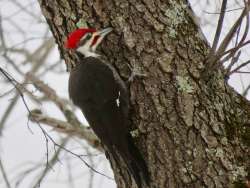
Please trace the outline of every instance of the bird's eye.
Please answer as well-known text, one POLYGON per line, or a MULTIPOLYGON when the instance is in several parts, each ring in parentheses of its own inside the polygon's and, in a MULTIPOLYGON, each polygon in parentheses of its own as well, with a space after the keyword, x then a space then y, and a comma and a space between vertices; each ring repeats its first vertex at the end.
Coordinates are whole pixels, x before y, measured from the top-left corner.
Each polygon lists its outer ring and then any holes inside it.
POLYGON ((86 36, 86 38, 87 40, 91 38, 92 34, 91 33, 87 33, 86 36))
POLYGON ((92 36, 92 34, 90 33, 86 33, 82 39, 80 41, 78 45, 79 46, 81 46, 85 44, 92 36))

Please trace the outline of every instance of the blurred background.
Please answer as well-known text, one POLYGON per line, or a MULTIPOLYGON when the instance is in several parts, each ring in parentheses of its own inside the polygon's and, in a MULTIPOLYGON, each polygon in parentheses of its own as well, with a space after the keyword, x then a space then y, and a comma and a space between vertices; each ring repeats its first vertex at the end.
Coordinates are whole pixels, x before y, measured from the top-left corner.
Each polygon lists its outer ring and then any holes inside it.
MULTIPOLYGON (((37 0, 0 0, 0 68, 7 72, 12 80, 7 80, 3 73, 0 73, 0 188, 11 188, 16 187, 23 188, 42 187, 51 188, 112 188, 116 187, 114 180, 110 179, 113 175, 105 156, 101 151, 94 149, 86 142, 77 136, 72 136, 69 138, 64 134, 57 131, 45 124, 37 124, 28 118, 29 111, 38 110, 38 114, 42 113, 61 121, 66 121, 64 113, 57 103, 47 96, 45 91, 42 92, 33 86, 27 73, 32 73, 36 79, 43 81, 46 87, 54 90, 57 96, 63 104, 75 114, 77 119, 81 122, 82 126, 87 126, 87 123, 78 109, 73 106, 68 97, 68 74, 63 60, 61 59, 56 45, 45 20, 41 13, 37 0), (61 149, 57 145, 61 145, 71 152, 61 149), (18 90, 13 86, 12 82, 18 86, 18 90), (93 168, 86 166, 85 162, 93 168), (19 95, 21 90, 23 97, 19 95), (49 134, 45 136, 44 131, 49 134), (100 173, 94 172, 94 169, 100 173)), ((203 32, 209 43, 212 43, 216 28, 222 0, 191 0, 190 3, 197 16, 197 21, 201 26, 203 32)), ((231 66, 231 60, 225 61, 224 66, 230 66, 229 82, 238 92, 247 97, 250 86, 249 71, 249 47, 245 46, 240 51, 238 61, 231 66)), ((222 36, 226 34, 235 21, 239 16, 244 6, 243 1, 229 0, 222 31, 222 36)), ((238 38, 246 30, 242 24, 242 29, 238 31, 238 38)), ((232 48, 237 42, 237 35, 230 43, 232 48)), ((247 40, 250 38, 248 33, 247 40)))

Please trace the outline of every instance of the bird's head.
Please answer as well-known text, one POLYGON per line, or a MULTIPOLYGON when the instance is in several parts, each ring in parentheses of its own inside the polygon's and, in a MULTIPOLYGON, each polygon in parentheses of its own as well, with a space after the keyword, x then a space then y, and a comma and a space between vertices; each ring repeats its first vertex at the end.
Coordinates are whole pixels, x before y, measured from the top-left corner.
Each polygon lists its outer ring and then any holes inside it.
POLYGON ((86 57, 92 56, 95 57, 99 56, 96 52, 95 54, 96 49, 98 46, 102 41, 106 35, 112 31, 112 28, 109 27, 99 31, 95 30, 97 29, 85 28, 77 29, 69 34, 66 41, 65 42, 65 47, 69 49, 75 50, 79 52, 85 56, 86 57))

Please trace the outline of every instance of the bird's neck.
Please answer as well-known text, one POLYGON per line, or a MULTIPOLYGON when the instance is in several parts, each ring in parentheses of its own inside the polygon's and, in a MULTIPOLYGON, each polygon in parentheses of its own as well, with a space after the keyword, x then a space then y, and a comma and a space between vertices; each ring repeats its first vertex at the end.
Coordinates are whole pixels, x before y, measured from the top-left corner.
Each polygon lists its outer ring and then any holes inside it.
POLYGON ((100 56, 100 55, 92 51, 89 50, 91 49, 84 46, 77 48, 77 51, 83 55, 85 57, 95 57, 96 58, 100 56))
POLYGON ((70 69, 69 70, 69 71, 76 68, 80 65, 84 63, 86 60, 86 59, 91 58, 95 58, 100 59, 100 57, 103 57, 101 55, 94 53, 96 55, 92 55, 86 56, 79 52, 75 53, 77 54, 77 60, 76 60, 74 65, 72 65, 70 69))
POLYGON ((85 58, 90 57, 99 58, 100 56, 100 55, 94 52, 87 51, 83 54, 85 58))

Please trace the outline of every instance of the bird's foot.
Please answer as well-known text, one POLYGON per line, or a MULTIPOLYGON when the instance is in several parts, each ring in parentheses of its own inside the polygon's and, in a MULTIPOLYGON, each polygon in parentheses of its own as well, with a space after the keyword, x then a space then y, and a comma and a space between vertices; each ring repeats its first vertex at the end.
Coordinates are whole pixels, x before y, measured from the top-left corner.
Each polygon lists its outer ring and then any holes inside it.
POLYGON ((135 78, 144 78, 148 76, 144 73, 141 73, 141 72, 138 67, 133 67, 129 66, 130 70, 131 70, 131 74, 127 81, 127 83, 129 83, 133 82, 135 78))

